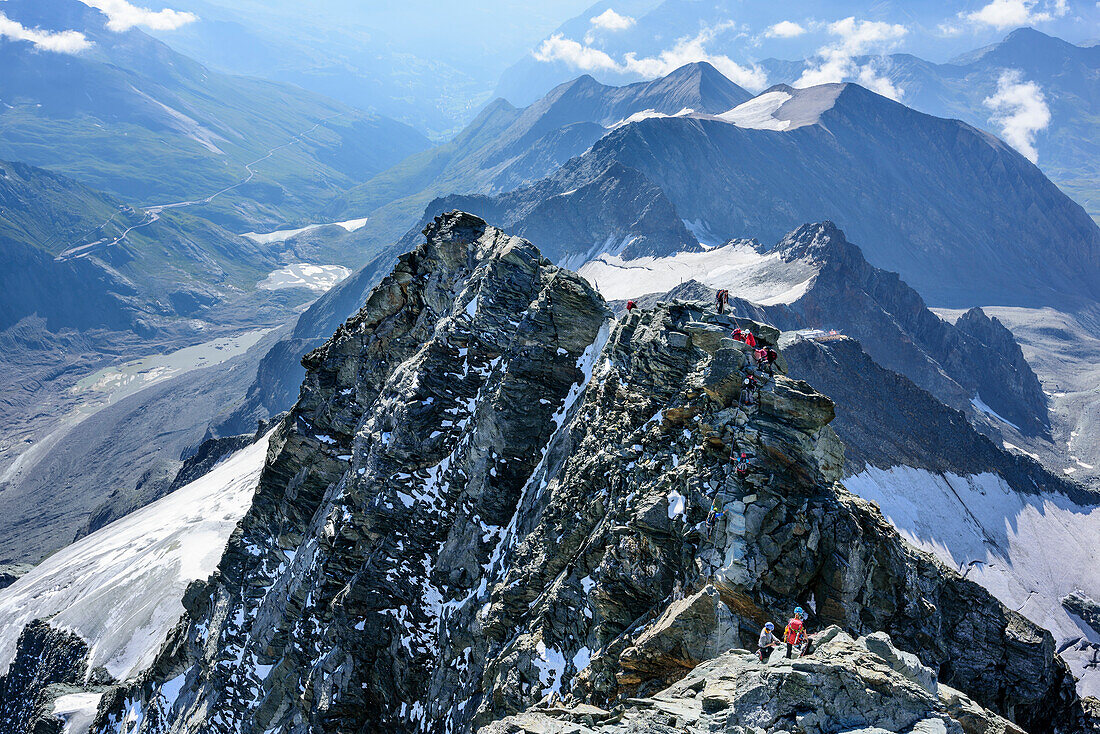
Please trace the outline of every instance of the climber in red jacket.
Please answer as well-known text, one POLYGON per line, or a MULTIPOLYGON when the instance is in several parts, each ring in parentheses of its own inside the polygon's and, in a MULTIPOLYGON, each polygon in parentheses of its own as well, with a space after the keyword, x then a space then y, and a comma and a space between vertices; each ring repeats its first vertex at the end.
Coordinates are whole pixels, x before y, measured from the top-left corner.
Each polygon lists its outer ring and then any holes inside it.
POLYGON ((626 305, 626 309, 628 313, 638 306, 634 300, 628 300, 626 305))
POLYGON ((757 342, 754 336, 751 331, 746 331, 744 341, 749 347, 755 348, 757 346, 757 342))
MULTIPOLYGON (((791 659, 793 648, 804 644, 807 639, 803 619, 805 612, 801 607, 796 607, 793 617, 788 623, 784 632, 784 641, 786 644, 786 657, 791 659)), ((801 655, 801 648, 798 654, 801 655)))

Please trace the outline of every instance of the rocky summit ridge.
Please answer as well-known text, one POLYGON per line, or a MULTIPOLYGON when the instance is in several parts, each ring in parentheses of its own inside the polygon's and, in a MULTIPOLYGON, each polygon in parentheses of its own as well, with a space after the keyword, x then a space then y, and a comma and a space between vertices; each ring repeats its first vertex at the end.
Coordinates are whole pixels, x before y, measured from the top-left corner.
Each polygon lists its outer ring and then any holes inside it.
POLYGON ((482 734, 542 734, 549 731, 573 734, 626 734, 630 732, 734 732, 750 734, 771 731, 817 731, 912 732, 916 734, 962 734, 966 732, 1022 734, 1020 727, 982 707, 960 691, 939 683, 933 670, 921 664, 917 657, 897 649, 885 632, 854 639, 834 625, 820 635, 813 655, 792 660, 776 649, 765 663, 749 650, 732 649, 702 663, 666 689, 642 698, 629 698, 613 712, 589 705, 537 707, 494 723, 482 730, 482 734))
POLYGON ((775 346, 778 330, 677 301, 613 318, 603 300, 583 279, 545 260, 533 245, 457 211, 434 219, 424 237, 326 344, 303 359, 307 372, 298 403, 275 431, 252 506, 236 530, 215 575, 187 590, 183 617, 147 673, 104 694, 92 731, 137 734, 156 732, 314 732, 619 731, 850 731, 1082 732, 1094 730, 1050 634, 999 603, 987 591, 905 544, 873 505, 848 494, 840 484, 844 448, 830 427, 834 404, 806 383, 786 377, 784 359, 760 390, 742 396, 749 348, 727 336, 735 322, 775 346), (781 623, 797 603, 810 609, 815 631, 833 625, 813 657, 764 669, 738 649, 752 645, 765 619, 781 623), (545 711, 562 703, 580 714, 579 724, 545 711), (740 476, 729 457, 744 452, 751 466, 740 476), (685 700, 683 715, 653 702, 685 700), (888 630, 892 643, 856 643, 888 630))

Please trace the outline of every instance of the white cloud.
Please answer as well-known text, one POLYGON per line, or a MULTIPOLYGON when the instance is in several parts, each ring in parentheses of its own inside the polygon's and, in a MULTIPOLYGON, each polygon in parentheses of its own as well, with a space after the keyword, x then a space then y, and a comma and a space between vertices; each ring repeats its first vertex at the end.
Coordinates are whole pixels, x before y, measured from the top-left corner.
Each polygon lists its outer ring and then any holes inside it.
POLYGON ((16 41, 30 42, 35 48, 45 51, 73 54, 78 53, 88 48, 92 45, 82 33, 72 30, 68 30, 57 32, 26 28, 22 24, 7 17, 4 13, 0 11, 0 38, 16 41))
POLYGON ((1054 0, 1040 4, 1039 0, 992 0, 988 4, 976 11, 968 13, 960 13, 959 17, 978 25, 991 26, 999 30, 1045 22, 1066 15, 1069 9, 1067 0, 1054 0))
POLYGON ((804 27, 796 22, 784 20, 769 27, 765 33, 765 36, 771 38, 794 38, 802 35, 807 31, 804 27))
POLYGON ((620 31, 625 30, 635 25, 636 21, 633 17, 620 14, 609 8, 601 14, 590 19, 590 24, 596 28, 611 31, 620 31))
POLYGON ((610 55, 602 51, 564 37, 560 34, 555 34, 541 44, 533 53, 536 60, 543 62, 561 61, 574 68, 586 71, 624 71, 610 55))
POLYGON ((558 34, 543 42, 534 52, 534 57, 541 62, 561 61, 577 69, 585 71, 603 71, 635 75, 647 78, 663 76, 686 64, 705 61, 709 63, 734 82, 750 90, 757 91, 767 86, 766 73, 758 66, 748 67, 742 66, 725 55, 711 53, 706 49, 718 33, 734 27, 733 23, 723 23, 713 27, 704 29, 697 36, 680 38, 672 48, 663 50, 655 56, 643 57, 634 52, 626 53, 621 61, 617 61, 605 52, 566 38, 558 34))
POLYGON ((198 19, 192 12, 165 9, 156 11, 136 6, 126 0, 81 0, 84 4, 102 11, 108 18, 108 29, 118 32, 124 32, 136 27, 143 27, 152 30, 174 30, 198 19))
POLYGON ((1036 132, 1046 128, 1052 118, 1041 89, 1036 83, 1024 80, 1020 70, 1006 70, 1000 76, 996 93, 982 101, 992 112, 990 121, 999 125, 1003 138, 1034 164, 1038 157, 1034 144, 1036 132))
POLYGON ((592 27, 586 34, 584 38, 586 44, 590 44, 594 42, 597 36, 597 31, 616 32, 626 30, 635 25, 636 21, 634 17, 617 14, 613 9, 609 8, 602 13, 589 19, 592 27))
POLYGON ((837 42, 823 47, 817 51, 814 63, 808 66, 793 86, 800 87, 856 79, 861 84, 879 93, 894 99, 900 98, 904 91, 882 76, 873 64, 858 65, 854 57, 868 53, 872 49, 877 48, 881 51, 891 47, 908 33, 903 25, 875 21, 857 20, 852 16, 829 24, 827 28, 830 34, 839 37, 837 42))

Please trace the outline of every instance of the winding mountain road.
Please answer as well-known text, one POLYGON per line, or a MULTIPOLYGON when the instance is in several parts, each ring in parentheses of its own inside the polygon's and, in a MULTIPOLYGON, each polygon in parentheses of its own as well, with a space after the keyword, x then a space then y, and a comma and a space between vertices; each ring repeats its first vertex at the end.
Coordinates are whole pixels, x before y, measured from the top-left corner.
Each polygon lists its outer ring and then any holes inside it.
MULTIPOLYGON (((105 238, 92 243, 72 246, 55 256, 55 261, 61 262, 85 257, 113 246, 124 240, 132 231, 146 227, 158 220, 161 212, 168 209, 175 209, 208 204, 224 194, 248 183, 256 176, 255 166, 270 158, 279 151, 304 141, 307 136, 333 119, 343 116, 342 112, 322 119, 308 129, 296 134, 287 142, 269 149, 265 155, 244 165, 247 175, 241 180, 214 193, 202 198, 169 203, 142 206, 143 216, 139 222, 128 227, 112 240, 105 238)), ((102 224, 86 233, 81 239, 108 226, 115 218, 116 214, 102 224)))

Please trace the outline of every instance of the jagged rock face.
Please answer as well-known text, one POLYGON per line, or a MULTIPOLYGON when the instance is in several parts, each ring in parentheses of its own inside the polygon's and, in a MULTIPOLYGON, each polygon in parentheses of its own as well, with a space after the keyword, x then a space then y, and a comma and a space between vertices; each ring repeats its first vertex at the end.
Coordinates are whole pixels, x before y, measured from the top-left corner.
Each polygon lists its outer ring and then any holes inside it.
POLYGON ((1065 695, 1072 699, 1072 682, 1060 661, 1054 661, 1051 637, 933 560, 908 548, 874 508, 835 485, 842 461, 839 442, 825 424, 832 418, 831 402, 804 384, 780 376, 762 392, 757 410, 748 415, 712 398, 702 388, 708 369, 720 358, 675 337, 690 323, 720 319, 687 305, 667 305, 625 317, 614 331, 569 434, 550 447, 545 477, 535 479, 549 500, 520 508, 519 543, 505 561, 510 566, 482 614, 487 635, 499 634, 506 647, 486 671, 489 690, 476 724, 522 709, 541 693, 565 687, 579 660, 589 662, 572 683, 574 695, 599 704, 620 695, 621 652, 633 644, 631 628, 639 618, 665 605, 676 590, 710 578, 734 613, 743 644, 750 644, 766 618, 779 619, 796 603, 815 601, 819 619, 859 632, 887 629, 949 682, 1042 731, 1047 709, 1065 695), (727 514, 708 541, 697 526, 714 500, 727 514), (757 468, 740 480, 728 462, 731 451, 749 453, 757 468), (683 516, 674 512, 680 497, 685 497, 683 516), (994 660, 1014 659, 1004 670, 994 660), (524 696, 525 684, 537 690, 524 696))
POLYGON ((10 665, 7 674, 0 677, 0 731, 13 734, 36 731, 33 727, 44 724, 41 709, 53 702, 48 687, 62 684, 83 685, 87 672, 88 645, 77 635, 52 628, 46 620, 35 620, 24 628, 19 641, 19 653, 10 665))
POLYGON ((912 732, 922 734, 1024 734, 1019 727, 981 706, 957 690, 928 681, 926 669, 900 667, 894 662, 899 654, 886 636, 856 640, 833 626, 822 634, 822 639, 812 656, 791 660, 778 651, 764 664, 751 652, 733 649, 695 668, 681 680, 650 697, 630 700, 616 713, 593 707, 545 708, 506 718, 482 729, 480 734, 509 734, 555 732, 575 734, 645 732, 750 732, 793 731, 820 734, 841 730, 875 732, 912 732))
MULTIPOLYGON (((229 545, 214 585, 197 600, 177 665, 161 664, 164 676, 190 665, 171 730, 283 731, 411 728, 442 715, 434 708, 459 685, 473 685, 460 659, 464 645, 436 637, 442 621, 454 613, 455 599, 471 597, 484 582, 484 569, 563 406, 575 398, 584 373, 577 364, 604 327, 607 312, 600 298, 582 280, 549 264, 530 244, 461 215, 430 227, 428 242, 406 257, 328 344, 305 358, 307 377, 300 400, 276 437, 253 507, 229 545)), ((145 717, 145 730, 158 731, 172 702, 159 693, 145 717)))
MULTIPOLYGON (((604 302, 581 279, 550 264, 530 245, 463 213, 442 216, 329 343, 303 360, 308 372, 299 402, 277 432, 252 510, 241 523, 211 584, 188 593, 187 615, 148 676, 104 702, 95 731, 120 732, 127 716, 135 732, 469 731, 557 696, 596 705, 659 687, 736 640, 750 645, 767 617, 781 623, 796 602, 817 610, 812 624, 834 623, 857 635, 889 630, 896 644, 949 684, 1038 734, 1075 717, 1073 683, 1049 636, 972 584, 905 544, 876 509, 839 486, 844 449, 830 427, 833 404, 806 383, 777 374, 743 410, 740 380, 749 362, 742 345, 720 336, 735 322, 691 304, 668 303, 628 314, 609 327, 604 302), (751 457, 751 470, 740 477, 729 460, 734 451, 751 457), (711 529, 702 523, 712 505, 725 514, 711 529)), ((767 344, 779 333, 752 323, 767 344)))
POLYGON ((1026 433, 1034 435, 1050 432, 1045 398, 1040 383, 1011 334, 999 321, 989 319, 979 308, 970 309, 953 327, 928 310, 922 297, 895 274, 870 266, 859 249, 831 222, 803 225, 783 238, 775 247, 785 260, 809 260, 818 264, 819 272, 807 293, 790 307, 801 319, 798 325, 779 313, 770 314, 787 330, 807 326, 838 328, 860 340, 869 354, 883 366, 905 375, 949 405, 960 409, 968 407, 971 399, 978 396, 1026 433))
POLYGON ((1062 599, 1062 606, 1085 621, 1094 631, 1100 634, 1100 604, 1080 592, 1074 592, 1062 599))
POLYGON ((945 405, 901 375, 879 366, 854 339, 841 338, 824 342, 801 340, 787 345, 784 351, 792 374, 806 380, 836 401, 837 420, 832 425, 846 445, 846 475, 856 474, 869 465, 884 468, 901 465, 924 468, 937 473, 975 474, 993 472, 1004 478, 1013 488, 1025 493, 1048 492, 1062 494, 1084 505, 1095 504, 1096 496, 1063 477, 1051 473, 1031 459, 1004 451, 970 425, 964 414, 945 405))

